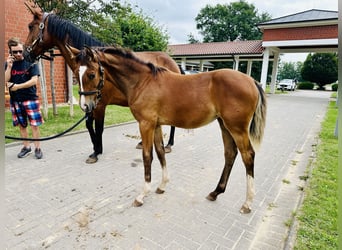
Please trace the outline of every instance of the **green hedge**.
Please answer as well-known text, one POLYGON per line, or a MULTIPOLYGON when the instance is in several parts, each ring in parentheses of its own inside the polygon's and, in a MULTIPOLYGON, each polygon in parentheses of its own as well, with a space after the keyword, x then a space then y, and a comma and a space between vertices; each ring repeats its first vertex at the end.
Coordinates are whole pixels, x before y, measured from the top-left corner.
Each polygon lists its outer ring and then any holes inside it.
POLYGON ((335 83, 331 85, 332 91, 337 91, 338 89, 338 85, 339 84, 335 83))
POLYGON ((300 89, 312 90, 314 87, 314 83, 310 82, 303 82, 299 83, 297 88, 300 89))

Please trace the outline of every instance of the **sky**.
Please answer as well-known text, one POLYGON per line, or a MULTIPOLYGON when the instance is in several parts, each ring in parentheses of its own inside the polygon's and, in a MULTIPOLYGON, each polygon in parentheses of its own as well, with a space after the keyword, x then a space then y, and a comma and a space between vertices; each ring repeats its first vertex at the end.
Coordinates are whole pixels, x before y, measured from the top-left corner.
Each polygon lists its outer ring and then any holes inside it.
MULTIPOLYGON (((209 4, 209 5, 214 6, 217 4, 230 4, 230 3, 239 0, 124 0, 133 6, 137 6, 137 10, 142 10, 144 14, 150 16, 155 21, 157 25, 161 27, 170 35, 169 44, 181 44, 188 43, 188 35, 192 33, 197 40, 203 40, 196 28, 195 18, 202 8, 209 4)), ((246 0, 246 2, 255 6, 259 14, 266 12, 272 16, 272 18, 276 18, 312 9, 332 10, 337 11, 338 9, 338 0, 246 0)), ((290 58, 294 58, 293 54, 289 54, 282 57, 282 60, 287 61, 304 61, 306 57, 306 54, 296 54, 295 60, 290 58)))

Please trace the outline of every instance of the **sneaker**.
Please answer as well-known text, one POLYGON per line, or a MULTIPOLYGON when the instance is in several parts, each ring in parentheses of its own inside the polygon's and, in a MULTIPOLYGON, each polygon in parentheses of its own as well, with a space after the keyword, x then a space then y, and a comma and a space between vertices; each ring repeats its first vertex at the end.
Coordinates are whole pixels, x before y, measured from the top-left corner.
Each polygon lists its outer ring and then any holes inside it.
POLYGON ((22 158, 26 157, 30 154, 32 153, 31 150, 30 146, 29 148, 23 147, 20 152, 17 156, 19 157, 17 158, 22 158))
POLYGON ((41 159, 43 156, 43 154, 40 148, 36 148, 35 151, 35 156, 37 159, 41 159))

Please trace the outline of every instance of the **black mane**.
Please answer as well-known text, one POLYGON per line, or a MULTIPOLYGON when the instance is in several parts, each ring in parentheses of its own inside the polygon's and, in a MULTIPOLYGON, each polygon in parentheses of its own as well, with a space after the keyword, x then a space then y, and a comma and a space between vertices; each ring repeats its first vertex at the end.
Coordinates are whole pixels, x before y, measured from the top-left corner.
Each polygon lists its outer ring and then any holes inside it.
POLYGON ((142 60, 135 56, 131 50, 119 47, 115 47, 111 46, 113 47, 108 47, 98 48, 98 50, 103 52, 104 53, 113 54, 111 55, 116 55, 133 60, 139 63, 147 66, 151 71, 153 75, 155 75, 161 72, 167 71, 165 70, 167 69, 163 67, 159 67, 150 62, 147 62, 142 60))
POLYGON ((105 46, 107 45, 103 43, 94 38, 85 32, 81 30, 69 21, 65 20, 60 17, 56 15, 50 14, 48 18, 48 32, 51 34, 55 35, 58 39, 63 40, 64 40, 67 36, 69 40, 66 42, 70 42, 70 44, 78 49, 82 49, 84 45, 93 46, 105 46))

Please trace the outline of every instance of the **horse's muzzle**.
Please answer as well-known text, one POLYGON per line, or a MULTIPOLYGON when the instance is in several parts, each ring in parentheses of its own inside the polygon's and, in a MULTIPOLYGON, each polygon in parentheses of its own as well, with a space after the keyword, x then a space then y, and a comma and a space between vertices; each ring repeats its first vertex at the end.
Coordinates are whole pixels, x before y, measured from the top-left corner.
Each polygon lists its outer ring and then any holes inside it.
POLYGON ((26 61, 31 62, 29 63, 34 63, 36 61, 36 57, 33 53, 28 51, 29 50, 24 50, 23 55, 26 61))
POLYGON ((81 108, 83 112, 87 113, 91 113, 95 108, 96 106, 94 102, 90 102, 88 103, 80 104, 80 108, 81 108))

